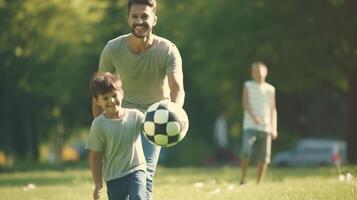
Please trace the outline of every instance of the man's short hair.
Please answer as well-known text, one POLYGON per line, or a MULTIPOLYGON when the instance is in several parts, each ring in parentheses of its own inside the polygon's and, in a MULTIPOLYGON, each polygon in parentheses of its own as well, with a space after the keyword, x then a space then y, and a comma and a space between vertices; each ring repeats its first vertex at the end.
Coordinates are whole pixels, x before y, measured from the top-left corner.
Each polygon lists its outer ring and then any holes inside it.
POLYGON ((129 13, 131 8, 133 4, 137 4, 146 5, 152 7, 154 9, 155 15, 157 12, 157 4, 156 0, 128 0, 128 13, 129 13))

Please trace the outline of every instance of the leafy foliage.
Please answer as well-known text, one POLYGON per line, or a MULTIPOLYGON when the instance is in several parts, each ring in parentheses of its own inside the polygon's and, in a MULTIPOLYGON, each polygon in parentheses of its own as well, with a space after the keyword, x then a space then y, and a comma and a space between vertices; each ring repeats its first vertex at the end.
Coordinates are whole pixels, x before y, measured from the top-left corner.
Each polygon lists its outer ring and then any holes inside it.
MULTIPOLYGON (((185 109, 190 117, 191 127, 188 137, 189 141, 174 150, 188 152, 182 159, 195 160, 211 149, 202 148, 194 159, 187 148, 198 140, 201 145, 213 145, 212 124, 219 113, 226 114, 230 123, 231 141, 236 145, 240 136, 242 112, 240 99, 243 81, 250 79, 250 66, 253 61, 261 60, 269 66, 269 80, 277 89, 277 97, 279 116, 279 130, 281 134, 300 136, 310 136, 347 138, 350 147, 357 147, 355 120, 353 116, 357 111, 357 82, 354 76, 357 72, 356 35, 357 18, 355 13, 356 1, 350 0, 288 1, 237 0, 215 1, 211 0, 179 1, 168 0, 159 2, 158 23, 154 30, 155 34, 168 38, 178 46, 183 58, 185 78, 186 98, 185 109)), ((57 136, 64 124, 64 138, 72 134, 77 127, 88 127, 91 121, 90 100, 87 87, 90 78, 96 70, 100 52, 108 40, 129 31, 127 24, 127 2, 123 0, 98 1, 94 0, 51 0, 47 1, 33 0, 0 0, 0 71, 1 111, 6 114, 1 117, 0 149, 21 157, 38 158, 38 145, 57 136)), ((350 160, 357 160, 355 155, 350 160)))

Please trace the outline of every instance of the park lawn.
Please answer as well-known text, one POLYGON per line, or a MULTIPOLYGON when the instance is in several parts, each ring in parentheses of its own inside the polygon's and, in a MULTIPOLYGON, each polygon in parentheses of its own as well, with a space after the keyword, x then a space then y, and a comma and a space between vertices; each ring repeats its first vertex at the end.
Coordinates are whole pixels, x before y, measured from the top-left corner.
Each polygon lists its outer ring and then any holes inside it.
MULTIPOLYGON (((255 185, 255 168, 250 168, 248 179, 248 183, 242 186, 238 185, 240 174, 239 167, 193 167, 171 168, 160 167, 157 171, 154 196, 155 200, 240 200, 263 200, 268 199, 277 200, 281 199, 292 200, 299 200, 303 199, 314 200, 338 200, 336 199, 350 200, 357 199, 357 179, 356 177, 349 181, 340 181, 335 168, 270 168, 263 182, 259 185, 255 185)), ((58 171, 44 170, 38 171, 24 172, 0 173, 0 200, 18 200, 22 199, 31 200, 87 200, 91 199, 92 185, 90 173, 89 169, 67 169, 69 170, 58 171)), ((343 174, 350 173, 353 175, 357 175, 357 166, 343 167, 343 174)), ((102 194, 102 200, 106 200, 105 188, 102 194)))

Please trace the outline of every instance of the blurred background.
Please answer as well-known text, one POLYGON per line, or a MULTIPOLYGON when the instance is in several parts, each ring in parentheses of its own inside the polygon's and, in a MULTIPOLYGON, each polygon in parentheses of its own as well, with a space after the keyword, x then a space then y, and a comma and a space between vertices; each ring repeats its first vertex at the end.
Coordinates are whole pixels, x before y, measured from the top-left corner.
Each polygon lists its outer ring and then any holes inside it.
MULTIPOLYGON (((214 165, 218 163, 217 155, 221 155, 220 149, 224 148, 224 153, 233 164, 239 164, 238 156, 242 137, 242 114, 241 97, 243 82, 250 79, 250 64, 256 61, 263 61, 269 68, 268 81, 276 87, 279 137, 273 144, 273 156, 278 152, 290 149, 302 138, 317 138, 341 140, 347 143, 348 163, 357 163, 357 77, 357 0, 295 0, 275 1, 253 0, 227 0, 223 1, 209 0, 158 0, 158 23, 154 29, 154 33, 170 40, 176 44, 182 54, 186 95, 185 108, 190 118, 190 130, 185 139, 178 145, 163 150, 160 164, 169 166, 214 165), (225 119, 227 134, 221 143, 214 134, 216 120, 223 115, 225 119)), ((127 22, 127 0, 0 0, 0 167, 11 168, 26 163, 87 163, 87 156, 84 148, 91 122, 91 98, 88 87, 89 81, 98 66, 100 53, 107 41, 130 31, 127 22)))

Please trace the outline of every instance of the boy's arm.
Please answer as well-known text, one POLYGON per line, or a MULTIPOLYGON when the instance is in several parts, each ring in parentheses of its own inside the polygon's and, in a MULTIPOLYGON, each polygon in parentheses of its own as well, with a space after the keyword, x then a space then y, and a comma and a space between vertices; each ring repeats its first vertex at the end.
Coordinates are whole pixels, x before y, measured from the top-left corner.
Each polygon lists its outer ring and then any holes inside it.
POLYGON ((248 94, 248 88, 247 90, 246 85, 243 86, 242 101, 242 106, 244 110, 245 111, 249 114, 256 124, 260 124, 260 123, 259 119, 255 116, 251 110, 249 105, 248 94))
POLYGON ((90 166, 93 179, 95 186, 93 193, 93 199, 95 200, 99 199, 99 193, 103 186, 102 179, 102 159, 103 157, 102 152, 94 151, 90 150, 90 154, 89 156, 90 162, 90 166))
POLYGON ((277 111, 276 107, 275 92, 274 92, 272 101, 271 114, 271 120, 272 134, 271 132, 272 136, 272 139, 276 139, 278 137, 277 126, 277 111))

